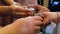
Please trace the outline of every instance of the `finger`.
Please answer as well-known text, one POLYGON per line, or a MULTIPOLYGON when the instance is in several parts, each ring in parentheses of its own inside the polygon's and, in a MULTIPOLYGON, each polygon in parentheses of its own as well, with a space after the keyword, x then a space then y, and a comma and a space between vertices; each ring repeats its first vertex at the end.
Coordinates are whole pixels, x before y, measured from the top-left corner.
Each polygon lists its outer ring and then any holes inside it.
POLYGON ((44 18, 43 22, 44 24, 48 24, 50 21, 49 17, 45 17, 47 18, 44 18))
POLYGON ((43 18, 39 16, 33 16, 33 19, 36 20, 43 20, 43 18))
POLYGON ((14 10, 13 14, 20 15, 27 15, 25 16, 29 15, 27 16, 32 16, 33 14, 34 13, 28 10, 19 10, 21 11, 17 10, 16 13, 14 10))
POLYGON ((43 18, 44 18, 43 22, 44 24, 48 24, 50 21, 51 16, 50 18, 50 12, 43 12, 44 16, 43 18))
POLYGON ((26 15, 26 13, 24 12, 13 12, 13 14, 18 15, 26 15))
POLYGON ((33 6, 36 10, 40 11, 41 9, 41 5, 35 5, 33 6))
POLYGON ((34 30, 38 32, 41 28, 40 26, 35 26, 34 30))
POLYGON ((49 12, 51 11, 47 8, 43 6, 39 5, 34 5, 35 9, 39 11, 40 12, 49 12))
POLYGON ((37 20, 44 20, 39 16, 29 16, 27 17, 26 18, 37 20))
POLYGON ((21 6, 20 7, 18 6, 15 7, 11 6, 14 11, 15 9, 18 13, 18 10, 20 12, 21 11, 23 12, 30 11, 21 6))
POLYGON ((36 12, 36 16, 44 17, 44 14, 42 12, 38 12, 37 14, 36 12))
POLYGON ((35 26, 39 26, 44 23, 41 21, 35 21, 34 24, 35 22, 35 26))
POLYGON ((24 9, 29 7, 27 6, 22 6, 24 9))

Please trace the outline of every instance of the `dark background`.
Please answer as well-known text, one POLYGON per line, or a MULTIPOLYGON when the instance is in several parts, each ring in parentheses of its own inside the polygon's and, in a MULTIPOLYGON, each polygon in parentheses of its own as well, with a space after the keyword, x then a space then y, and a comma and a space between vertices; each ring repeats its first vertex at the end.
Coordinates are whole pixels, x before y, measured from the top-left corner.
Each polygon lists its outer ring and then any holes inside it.
POLYGON ((51 3, 51 0, 49 2, 49 9, 52 11, 60 11, 60 0, 53 0, 51 3), (55 3, 54 4, 54 2, 55 2, 55 3))
MULTIPOLYGON (((54 12, 58 11, 59 13, 60 9, 60 0, 49 0, 49 1, 48 5, 49 3, 48 8, 53 12, 54 12)), ((45 0, 38 0, 38 4, 43 5, 43 1, 45 0)))

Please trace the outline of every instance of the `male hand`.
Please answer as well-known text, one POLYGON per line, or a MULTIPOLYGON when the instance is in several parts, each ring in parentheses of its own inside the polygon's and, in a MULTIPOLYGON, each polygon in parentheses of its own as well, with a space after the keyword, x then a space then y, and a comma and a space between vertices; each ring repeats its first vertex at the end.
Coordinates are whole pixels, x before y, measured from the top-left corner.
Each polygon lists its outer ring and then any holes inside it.
POLYGON ((23 34, 37 34, 41 27, 40 25, 44 24, 42 22, 43 19, 41 17, 37 16, 31 16, 33 17, 29 16, 31 17, 22 18, 15 21, 14 24, 18 25, 17 29, 18 27, 18 30, 19 28, 18 33, 23 34))
MULTIPOLYGON (((43 13, 45 13, 49 12, 50 14, 50 10, 47 8, 43 6, 39 5, 35 5, 31 7, 34 7, 37 11, 36 15, 42 17, 43 19, 44 25, 45 23, 46 25, 45 20, 46 22, 45 17, 43 13)), ((47 14, 46 13, 46 15, 47 15, 47 14)))
POLYGON ((24 16, 29 16, 33 15, 34 12, 31 11, 24 8, 29 8, 26 6, 11 6, 13 11, 12 12, 13 15, 18 15, 23 17, 24 16))
POLYGON ((47 22, 53 21, 53 22, 57 23, 57 17, 58 19, 57 12, 43 12, 44 16, 45 17, 43 21, 45 23, 49 23, 47 22))
POLYGON ((34 8, 39 12, 49 12, 51 11, 47 8, 43 6, 39 5, 32 5, 34 6, 30 6, 34 8))

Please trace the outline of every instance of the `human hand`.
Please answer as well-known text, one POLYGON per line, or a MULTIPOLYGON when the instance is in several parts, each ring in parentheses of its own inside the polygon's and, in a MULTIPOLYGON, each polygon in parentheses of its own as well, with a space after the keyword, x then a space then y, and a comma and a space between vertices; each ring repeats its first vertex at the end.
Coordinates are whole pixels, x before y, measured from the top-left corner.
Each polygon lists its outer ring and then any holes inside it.
POLYGON ((32 5, 34 6, 30 6, 34 8, 39 12, 49 12, 51 11, 47 8, 43 6, 39 5, 32 5))
POLYGON ((24 9, 28 7, 26 6, 11 6, 13 11, 12 12, 13 15, 25 16, 30 16, 34 14, 34 12, 26 9, 24 9))
POLYGON ((14 22, 14 24, 18 25, 17 29, 18 27, 18 30, 19 28, 18 33, 23 34, 37 34, 41 27, 40 25, 43 24, 42 21, 43 19, 41 17, 37 16, 31 16, 33 17, 28 17, 19 19, 14 22))
MULTIPOLYGON (((47 8, 43 6, 40 5, 35 5, 31 7, 34 7, 37 10, 37 13, 35 15, 39 16, 43 18, 45 17, 43 13, 48 12, 50 13, 50 10, 47 8), (44 17, 43 16, 44 16, 44 17)), ((45 24, 47 24, 44 22, 45 24)), ((44 21, 46 21, 44 20, 44 21)))
POLYGON ((51 20, 52 21, 56 23, 57 23, 57 17, 58 19, 57 12, 43 12, 44 17, 43 15, 44 18, 43 23, 47 24, 46 23, 48 24, 51 20))

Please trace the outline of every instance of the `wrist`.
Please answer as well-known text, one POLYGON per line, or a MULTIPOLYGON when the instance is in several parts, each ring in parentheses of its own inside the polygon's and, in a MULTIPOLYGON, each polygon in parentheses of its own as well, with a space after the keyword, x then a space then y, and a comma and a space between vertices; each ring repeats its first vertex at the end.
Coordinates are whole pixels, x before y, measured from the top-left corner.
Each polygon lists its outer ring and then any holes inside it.
POLYGON ((57 17, 58 19, 57 14, 57 12, 51 12, 51 21, 55 22, 56 24, 57 22, 57 17))
POLYGON ((59 23, 60 21, 60 12, 57 12, 57 16, 58 18, 57 19, 59 23))

